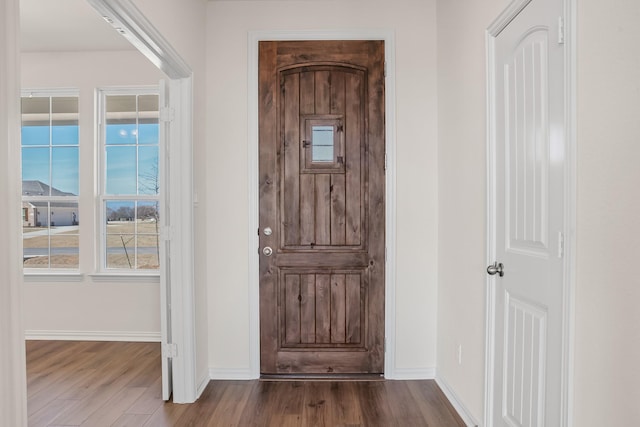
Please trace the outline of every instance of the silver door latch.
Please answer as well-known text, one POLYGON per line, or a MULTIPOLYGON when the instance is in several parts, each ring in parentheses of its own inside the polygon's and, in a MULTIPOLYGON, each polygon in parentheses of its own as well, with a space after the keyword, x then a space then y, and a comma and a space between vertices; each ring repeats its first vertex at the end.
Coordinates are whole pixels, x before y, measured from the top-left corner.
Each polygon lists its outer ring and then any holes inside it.
POLYGON ((505 276, 504 275, 503 264, 496 261, 494 264, 488 266, 487 268, 487 272, 489 275, 493 275, 497 274, 501 277, 505 276))

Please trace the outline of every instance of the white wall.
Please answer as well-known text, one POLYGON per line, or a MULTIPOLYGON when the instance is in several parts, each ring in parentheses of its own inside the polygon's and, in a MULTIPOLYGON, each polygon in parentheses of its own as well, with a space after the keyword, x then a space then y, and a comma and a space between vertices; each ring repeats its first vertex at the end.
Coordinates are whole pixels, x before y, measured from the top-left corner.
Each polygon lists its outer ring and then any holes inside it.
POLYGON ((486 127, 485 88, 486 84, 485 59, 485 30, 507 4, 509 0, 491 0, 480 2, 468 0, 452 1, 440 0, 437 7, 438 38, 438 114, 439 224, 438 377, 450 386, 476 421, 483 421, 484 369, 486 250, 485 230, 486 226, 486 144, 485 131, 486 127), (458 364, 457 355, 458 346, 462 346, 462 364, 458 364))
POLYGON ((635 0, 579 0, 578 5, 578 105, 577 117, 578 135, 577 277, 576 302, 575 426, 586 427, 636 425, 640 417, 640 309, 640 276, 637 271, 640 254, 640 168, 638 164, 640 157, 640 59, 638 44, 640 37, 640 3, 635 0))
MULTIPOLYGON (((85 274, 80 277, 49 281, 45 278, 25 276, 24 295, 24 325, 28 336, 54 336, 144 339, 159 339, 160 326, 159 299, 159 287, 157 278, 125 283, 103 279, 97 280, 85 274)), ((94 139, 94 92, 96 88, 110 86, 157 85, 162 74, 136 50, 113 52, 77 52, 25 53, 21 54, 22 68, 22 87, 31 89, 46 88, 79 88, 80 166, 83 171, 90 171, 93 166, 96 153, 94 139)), ((80 207, 82 220, 80 226, 80 246, 88 248, 95 247, 95 236, 100 235, 93 220, 96 208, 93 197, 94 185, 93 180, 80 180, 80 207)), ((81 251, 80 270, 84 273, 95 273, 92 251, 81 251)))
POLYGON ((209 364, 214 372, 249 372, 248 258, 247 141, 248 113, 247 96, 247 33, 254 30, 344 29, 394 29, 396 38, 397 176, 397 295, 396 362, 395 371, 400 375, 433 373, 435 365, 436 330, 437 226, 437 176, 435 61, 435 0, 353 0, 349 1, 213 1, 208 4, 207 66, 208 82, 208 122, 207 181, 209 193, 217 196, 209 198, 207 207, 213 226, 208 229, 207 240, 211 242, 207 275, 209 279, 209 364))

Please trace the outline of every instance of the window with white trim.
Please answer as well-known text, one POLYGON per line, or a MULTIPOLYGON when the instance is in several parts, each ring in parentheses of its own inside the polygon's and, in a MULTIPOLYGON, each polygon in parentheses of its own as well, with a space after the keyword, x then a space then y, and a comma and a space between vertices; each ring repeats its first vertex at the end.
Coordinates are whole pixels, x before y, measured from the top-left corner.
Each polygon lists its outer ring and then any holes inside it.
POLYGON ((22 120, 21 137, 23 245, 23 261, 25 269, 68 269, 77 270, 79 266, 79 226, 80 222, 79 201, 79 128, 78 91, 52 91, 23 94, 21 105, 22 120))
POLYGON ((160 236, 159 229, 161 194, 159 163, 159 95, 157 89, 99 89, 100 143, 100 157, 101 172, 99 202, 99 213, 101 220, 100 265, 102 271, 108 272, 123 271, 158 271, 160 255, 160 236))

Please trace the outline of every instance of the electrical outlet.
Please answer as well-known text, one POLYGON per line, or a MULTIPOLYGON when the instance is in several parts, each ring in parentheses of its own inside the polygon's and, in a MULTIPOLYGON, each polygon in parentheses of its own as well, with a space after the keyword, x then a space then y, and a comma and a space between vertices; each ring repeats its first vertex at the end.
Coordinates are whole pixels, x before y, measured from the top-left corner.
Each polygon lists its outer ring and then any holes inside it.
POLYGON ((459 365, 463 364, 462 363, 462 345, 460 344, 458 344, 457 351, 457 360, 459 365))

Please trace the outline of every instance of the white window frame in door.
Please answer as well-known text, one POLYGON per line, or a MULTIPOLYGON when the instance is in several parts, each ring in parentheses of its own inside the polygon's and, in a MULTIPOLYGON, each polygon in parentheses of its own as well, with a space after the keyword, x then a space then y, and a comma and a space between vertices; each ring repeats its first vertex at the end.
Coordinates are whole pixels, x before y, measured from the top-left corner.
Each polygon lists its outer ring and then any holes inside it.
POLYGON ((163 178, 168 194, 167 198, 170 214, 168 222, 172 226, 162 234, 171 240, 169 257, 171 261, 170 277, 160 278, 168 283, 167 293, 162 295, 163 327, 167 321, 172 339, 171 348, 163 349, 163 355, 168 353, 179 356, 172 359, 173 403, 190 403, 195 401, 201 391, 196 376, 195 299, 193 224, 193 208, 194 204, 192 165, 193 139, 192 130, 193 72, 184 60, 130 0, 87 0, 89 4, 168 77, 170 108, 173 112, 166 150, 168 172, 163 178), (170 315, 166 312, 166 307, 171 307, 170 315))
MULTIPOLYGON (((564 18, 562 23, 564 27, 565 61, 565 176, 564 237, 563 319, 562 354, 561 427, 571 427, 573 423, 573 394, 574 327, 575 268, 576 190, 576 72, 576 0, 557 0, 564 3, 564 18)), ((495 224, 496 179, 494 163, 496 146, 495 111, 491 97, 495 90, 495 77, 496 71, 493 66, 495 57, 495 37, 533 0, 513 0, 486 30, 487 102, 486 106, 487 116, 487 226, 487 254, 486 265, 492 264, 496 258, 495 224)), ((495 289, 491 284, 491 276, 487 276, 486 284, 485 357, 485 371, 484 426, 493 426, 495 418, 493 399, 494 393, 493 384, 495 360, 493 334, 495 323, 494 313, 495 289)))
POLYGON ((248 35, 248 90, 249 122, 248 153, 249 189, 248 260, 249 305, 250 371, 246 378, 260 378, 259 257, 258 253, 259 239, 256 231, 259 227, 258 136, 258 66, 259 62, 258 49, 259 41, 314 40, 383 40, 385 44, 386 77, 385 82, 385 113, 386 179, 385 236, 386 255, 385 278, 385 349, 384 376, 388 379, 406 379, 395 367, 396 305, 396 165, 395 60, 395 36, 393 30, 382 29, 378 30, 334 30, 286 31, 282 30, 260 31, 251 31, 248 35))

